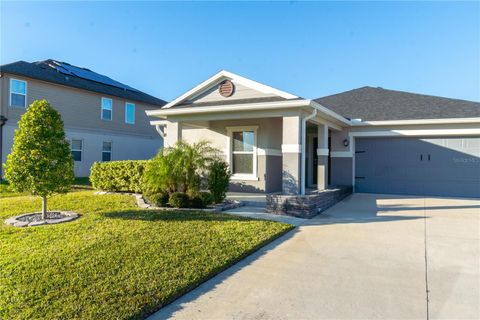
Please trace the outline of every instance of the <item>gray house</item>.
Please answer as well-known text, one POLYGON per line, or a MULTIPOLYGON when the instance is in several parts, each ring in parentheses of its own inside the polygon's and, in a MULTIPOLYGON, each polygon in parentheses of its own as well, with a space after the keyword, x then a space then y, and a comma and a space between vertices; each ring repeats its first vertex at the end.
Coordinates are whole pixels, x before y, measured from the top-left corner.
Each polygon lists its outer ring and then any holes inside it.
POLYGON ((0 66, 0 116, 4 119, 0 121, 0 159, 3 164, 6 160, 6 156, 10 152, 17 123, 29 104, 38 99, 46 99, 59 111, 64 122, 66 135, 70 141, 75 164, 75 176, 88 176, 92 164, 96 161, 103 161, 133 159, 147 159, 153 156, 163 144, 154 128, 150 126, 145 111, 162 107, 166 102, 90 70, 54 60, 46 60, 31 63, 20 61, 0 66))
POLYGON ((480 103, 367 87, 317 99, 306 99, 259 83, 226 71, 221 71, 161 108, 146 111, 149 116, 155 118, 151 122, 163 136, 166 145, 173 145, 179 138, 191 142, 206 139, 223 151, 232 171, 231 190, 271 193, 299 197, 339 186, 353 187, 356 192, 471 197, 480 197, 480 103))

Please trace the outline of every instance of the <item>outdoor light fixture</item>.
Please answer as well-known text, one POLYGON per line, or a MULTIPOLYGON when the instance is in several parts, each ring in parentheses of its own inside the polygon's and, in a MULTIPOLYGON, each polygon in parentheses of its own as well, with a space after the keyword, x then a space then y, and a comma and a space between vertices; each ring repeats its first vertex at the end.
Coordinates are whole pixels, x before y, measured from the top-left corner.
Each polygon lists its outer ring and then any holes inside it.
POLYGON ((346 147, 350 146, 349 145, 349 141, 348 138, 345 138, 343 141, 343 145, 346 147))

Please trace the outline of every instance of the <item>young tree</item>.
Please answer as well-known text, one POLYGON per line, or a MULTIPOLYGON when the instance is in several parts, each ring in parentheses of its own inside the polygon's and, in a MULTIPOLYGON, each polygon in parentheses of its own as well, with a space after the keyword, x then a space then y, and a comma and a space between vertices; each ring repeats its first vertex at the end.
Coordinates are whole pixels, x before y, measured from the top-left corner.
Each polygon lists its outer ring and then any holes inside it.
POLYGON ((13 148, 4 166, 6 179, 14 191, 29 193, 42 198, 42 219, 46 219, 47 205, 47 197, 55 193, 66 193, 70 188, 74 179, 73 167, 74 163, 71 154, 69 144, 65 137, 63 122, 59 113, 45 100, 38 100, 31 104, 26 112, 18 123, 19 127, 15 132, 13 148))
POLYGON ((229 187, 231 172, 229 169, 228 164, 220 160, 216 160, 211 163, 209 168, 208 181, 208 187, 213 197, 214 203, 221 203, 225 198, 229 187))

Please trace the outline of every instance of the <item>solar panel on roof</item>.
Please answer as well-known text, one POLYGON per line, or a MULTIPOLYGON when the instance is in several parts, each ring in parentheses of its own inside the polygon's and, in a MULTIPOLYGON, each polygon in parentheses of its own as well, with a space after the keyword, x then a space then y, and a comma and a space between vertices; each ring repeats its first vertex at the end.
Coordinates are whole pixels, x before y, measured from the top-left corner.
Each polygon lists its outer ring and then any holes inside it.
POLYGON ((97 82, 127 90, 127 89, 131 91, 140 92, 133 88, 112 79, 106 76, 96 73, 92 71, 67 64, 55 61, 54 61, 56 69, 60 72, 64 74, 76 76, 85 79, 97 82))

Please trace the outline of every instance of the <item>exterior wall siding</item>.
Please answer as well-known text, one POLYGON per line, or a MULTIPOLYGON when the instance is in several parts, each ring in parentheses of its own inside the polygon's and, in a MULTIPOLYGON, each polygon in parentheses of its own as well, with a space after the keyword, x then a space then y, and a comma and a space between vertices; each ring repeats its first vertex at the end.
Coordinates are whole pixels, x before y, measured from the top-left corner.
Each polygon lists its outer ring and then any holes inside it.
POLYGON ((1 101, 3 115, 7 117, 9 123, 16 123, 27 109, 15 107, 10 107, 9 103, 10 81, 11 78, 27 81, 27 107, 36 100, 41 99, 45 99, 50 102, 55 109, 61 114, 65 127, 71 127, 96 130, 98 129, 107 130, 124 134, 129 134, 155 137, 159 136, 154 127, 149 125, 149 120, 145 113, 145 110, 158 108, 158 106, 148 106, 143 103, 137 102, 84 90, 77 89, 22 77, 14 75, 5 74, 2 78, 3 84, 2 88, 1 101), (111 98, 113 103, 112 110, 112 121, 106 121, 101 119, 101 97, 111 98), (135 124, 129 124, 125 123, 125 102, 131 102, 135 104, 135 124))
MULTIPOLYGON (((83 147, 82 154, 82 161, 75 163, 75 176, 80 177, 85 177, 90 175, 90 169, 94 162, 102 161, 102 145, 104 141, 112 142, 112 152, 111 156, 112 161, 129 159, 134 160, 148 159, 154 156, 158 150, 162 147, 162 140, 157 138, 123 135, 110 132, 93 132, 89 130, 82 130, 65 128, 66 137, 70 140, 75 139, 82 140, 83 147)), ((7 155, 10 151, 13 144, 14 131, 18 126, 5 125, 3 128, 3 142, 2 163, 5 163, 7 155)))
POLYGON ((39 99, 45 99, 50 102, 55 109, 61 113, 67 138, 80 139, 84 141, 82 161, 75 163, 75 176, 88 176, 93 162, 101 161, 103 140, 112 142, 112 160, 143 159, 151 158, 163 145, 163 140, 153 127, 149 123, 149 118, 145 115, 145 110, 158 108, 158 106, 149 106, 145 104, 116 97, 59 85, 14 75, 4 74, 0 79, 0 108, 1 114, 9 119, 3 129, 2 163, 6 162, 6 157, 10 153, 13 142, 14 131, 21 116, 27 111, 23 108, 10 107, 10 78, 27 81, 27 106, 39 99), (112 98, 112 121, 101 120, 101 97, 112 98), (125 102, 131 102, 135 104, 135 124, 125 124, 125 102))

